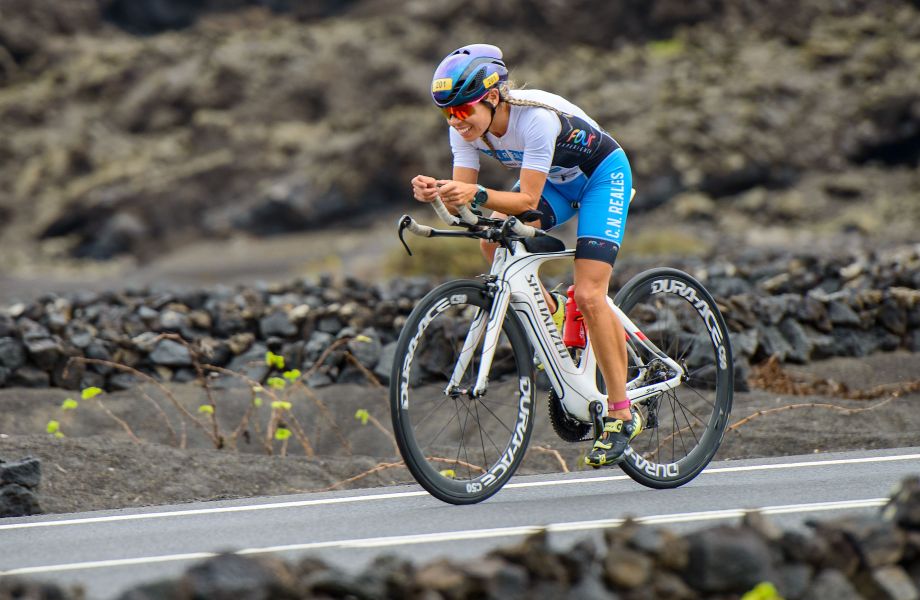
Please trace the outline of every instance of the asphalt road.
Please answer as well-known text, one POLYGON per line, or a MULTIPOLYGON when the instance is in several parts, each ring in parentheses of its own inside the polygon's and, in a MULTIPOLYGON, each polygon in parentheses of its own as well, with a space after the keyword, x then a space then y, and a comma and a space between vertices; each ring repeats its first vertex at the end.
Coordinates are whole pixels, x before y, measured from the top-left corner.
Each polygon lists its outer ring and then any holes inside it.
POLYGON ((347 569, 359 569, 380 553, 395 553, 421 561, 443 556, 461 559, 480 555, 497 546, 511 544, 540 527, 549 528, 552 543, 564 547, 633 516, 647 523, 683 530, 736 521, 745 510, 760 509, 784 528, 801 527, 804 520, 877 510, 901 478, 920 473, 920 447, 878 451, 841 453, 713 463, 701 476, 681 489, 662 491, 643 488, 617 470, 516 478, 493 498, 477 506, 457 507, 441 503, 416 486, 153 507, 142 509, 7 519, 0 522, 0 576, 15 574, 63 583, 84 585, 90 598, 108 599, 137 584, 178 575, 194 562, 226 549, 247 554, 273 553, 289 560, 311 554, 347 569))

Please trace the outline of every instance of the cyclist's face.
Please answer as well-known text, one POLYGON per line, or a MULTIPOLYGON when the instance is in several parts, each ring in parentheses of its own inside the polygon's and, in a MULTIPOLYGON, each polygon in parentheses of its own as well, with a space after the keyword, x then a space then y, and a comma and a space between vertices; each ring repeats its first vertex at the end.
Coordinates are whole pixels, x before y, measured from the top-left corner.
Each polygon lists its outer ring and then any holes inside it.
POLYGON ((481 136, 489 126, 492 119, 492 112, 487 104, 490 103, 494 104, 493 94, 491 92, 481 100, 471 104, 462 106, 460 111, 455 111, 451 114, 447 115, 450 126, 454 127, 461 136, 466 140, 471 141, 481 136))

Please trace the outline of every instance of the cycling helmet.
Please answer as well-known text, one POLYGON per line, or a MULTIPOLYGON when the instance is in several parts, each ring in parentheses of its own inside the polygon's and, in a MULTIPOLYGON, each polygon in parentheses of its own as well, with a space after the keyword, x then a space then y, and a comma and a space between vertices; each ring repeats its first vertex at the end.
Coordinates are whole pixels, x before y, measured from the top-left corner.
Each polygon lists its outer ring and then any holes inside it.
POLYGON ((437 106, 444 108, 461 105, 479 100, 500 82, 508 80, 508 71, 502 59, 502 52, 498 47, 487 44, 473 44, 459 48, 443 59, 435 71, 432 82, 432 97, 437 106))

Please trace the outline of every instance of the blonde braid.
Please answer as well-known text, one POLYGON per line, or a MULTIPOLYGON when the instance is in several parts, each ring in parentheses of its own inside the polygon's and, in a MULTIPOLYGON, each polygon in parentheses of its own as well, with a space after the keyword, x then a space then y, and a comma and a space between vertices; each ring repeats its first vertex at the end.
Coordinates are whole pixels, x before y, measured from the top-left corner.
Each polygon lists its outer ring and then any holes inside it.
MULTIPOLYGON (((499 88, 500 100, 510 105, 516 106, 542 108, 549 110, 561 116, 569 116, 568 114, 554 107, 547 104, 531 100, 520 99, 512 98, 509 93, 512 88, 510 83, 502 83, 499 88)), ((485 143, 492 153, 493 157, 497 157, 496 149, 487 137, 488 130, 481 135, 481 140, 485 143)), ((513 170, 513 167, 509 167, 502 162, 498 161, 509 170, 513 170)))
MULTIPOLYGON (((487 139, 487 130, 481 136, 481 140, 486 144, 492 153, 492 156, 497 158, 496 150, 491 142, 487 139)), ((501 164, 505 167, 504 163, 501 164)), ((506 167, 509 168, 511 167, 506 167)))
POLYGON ((499 89, 501 100, 513 106, 532 107, 541 108, 549 110, 561 116, 570 116, 569 114, 547 104, 531 100, 520 99, 512 98, 509 93, 511 89, 510 85, 504 83, 499 89))

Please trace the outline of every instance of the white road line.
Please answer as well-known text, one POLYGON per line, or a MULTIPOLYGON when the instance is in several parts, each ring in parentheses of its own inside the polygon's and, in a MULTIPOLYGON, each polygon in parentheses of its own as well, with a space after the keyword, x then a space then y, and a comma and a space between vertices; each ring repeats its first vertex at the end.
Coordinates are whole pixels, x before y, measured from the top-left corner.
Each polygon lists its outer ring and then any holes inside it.
MULTIPOLYGON (((234 553, 244 555, 313 550, 328 548, 346 549, 351 548, 369 548, 445 542, 462 540, 525 536, 545 529, 551 532, 565 532, 602 529, 620 526, 625 520, 616 518, 586 521, 460 531, 342 540, 242 549, 234 553)), ((888 502, 886 497, 859 500, 773 506, 751 509, 732 509, 648 516, 636 518, 638 522, 646 524, 667 524, 732 519, 742 517, 748 510, 755 510, 765 514, 787 514, 878 507, 888 502)), ((154 563, 207 559, 218 555, 212 551, 136 558, 94 561, 19 568, 0 572, 0 577, 8 575, 23 575, 64 571, 83 570, 154 563)))
MULTIPOLYGON (((872 457, 849 459, 822 460, 801 462, 714 468, 707 468, 700 475, 751 471, 801 468, 865 463, 899 461, 906 460, 920 460, 920 453, 907 455, 872 457)), ((513 483, 506 484, 505 488, 519 488, 577 484, 583 483, 616 481, 629 479, 628 475, 608 476, 575 478, 560 480, 513 483)))
POLYGON ((791 468, 796 468, 852 464, 912 460, 916 460, 920 459, 920 454, 911 454, 907 455, 871 457, 848 459, 821 460, 792 463, 727 467, 708 469, 703 472, 709 474, 720 473, 737 472, 791 468))
MULTIPOLYGON (((267 510, 351 503, 428 496, 426 491, 411 491, 343 497, 270 503, 145 513, 139 513, 70 519, 17 523, 0 525, 0 531, 8 530, 90 524, 95 523, 142 520, 212 514, 267 510)), ((704 470, 702 475, 749 471, 787 469, 912 460, 920 460, 920 454, 810 461, 802 462, 715 468, 704 470)), ((570 478, 559 480, 510 483, 504 487, 508 489, 609 482, 629 479, 626 475, 570 478)))
POLYGON ((339 504, 386 499, 393 499, 429 495, 424 491, 415 491, 362 496, 341 497, 321 499, 225 507, 218 507, 150 513, 143 513, 105 516, 53 521, 46 521, 0 525, 0 530, 71 525, 77 525, 106 522, 138 520, 238 512, 278 509, 320 505, 339 504))

